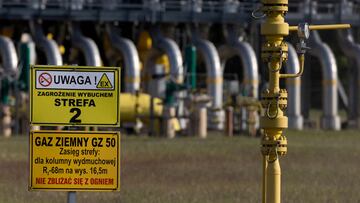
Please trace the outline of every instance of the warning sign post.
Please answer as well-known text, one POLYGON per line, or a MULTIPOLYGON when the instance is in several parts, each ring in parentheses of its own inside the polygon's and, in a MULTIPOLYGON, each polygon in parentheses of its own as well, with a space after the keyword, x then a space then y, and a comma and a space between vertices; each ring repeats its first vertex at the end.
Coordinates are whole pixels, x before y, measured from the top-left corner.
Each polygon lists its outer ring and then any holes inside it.
POLYGON ((107 191, 120 190, 120 134, 117 132, 94 132, 72 131, 32 131, 30 135, 30 189, 35 190, 39 189, 44 190, 62 190, 81 191, 86 190, 107 191))
POLYGON ((53 125, 112 126, 119 126, 120 122, 119 96, 120 78, 120 68, 100 67, 68 66, 49 66, 37 65, 31 67, 31 80, 30 87, 31 91, 30 98, 30 123, 36 125, 53 125))

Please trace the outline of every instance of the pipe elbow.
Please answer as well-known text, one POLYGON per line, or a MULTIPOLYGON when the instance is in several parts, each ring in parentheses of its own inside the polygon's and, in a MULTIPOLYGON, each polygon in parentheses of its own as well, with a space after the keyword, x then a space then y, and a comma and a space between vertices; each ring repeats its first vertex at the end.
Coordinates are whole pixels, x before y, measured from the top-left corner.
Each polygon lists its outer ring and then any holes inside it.
POLYGON ((17 70, 18 59, 15 47, 13 43, 8 37, 0 36, 0 44, 2 60, 3 66, 7 74, 13 75, 14 74, 18 71, 17 70))
POLYGON ((242 61, 245 73, 249 78, 249 80, 256 81, 258 81, 258 65, 256 55, 253 49, 249 43, 240 41, 239 40, 233 45, 242 61))
POLYGON ((140 87, 140 61, 138 53, 135 46, 133 42, 128 39, 117 36, 115 36, 115 35, 110 38, 113 43, 114 48, 123 55, 123 59, 125 63, 126 77, 126 84, 125 91, 128 92, 135 93, 140 87))
POLYGON ((219 55, 213 43, 210 42, 206 40, 201 39, 197 39, 194 44, 196 44, 195 45, 202 55, 205 61, 206 67, 210 77, 214 78, 221 77, 222 77, 222 72, 221 68, 220 59, 219 55))
POLYGON ((299 64, 299 59, 295 49, 292 44, 287 42, 288 48, 288 60, 286 64, 286 72, 290 74, 294 74, 299 72, 300 68, 299 64))
POLYGON ((76 47, 81 50, 84 54, 86 62, 86 65, 91 66, 101 66, 101 60, 99 50, 97 46, 93 40, 89 38, 79 35, 76 37, 74 37, 73 42, 75 46, 76 47))
POLYGON ((40 44, 42 45, 40 45, 44 51, 47 59, 47 63, 50 65, 61 65, 63 64, 62 59, 62 57, 58 48, 57 43, 53 40, 48 39, 44 37, 41 41, 40 44))
POLYGON ((314 41, 312 45, 312 48, 309 53, 319 59, 321 65, 323 70, 324 77, 328 80, 337 80, 337 66, 335 57, 333 53, 328 45, 320 41, 314 41))
POLYGON ((183 83, 183 73, 184 75, 183 68, 183 62, 181 52, 174 40, 167 38, 159 38, 161 39, 155 41, 155 45, 157 49, 161 50, 163 52, 169 57, 170 67, 170 71, 171 75, 173 75, 178 83, 183 83))

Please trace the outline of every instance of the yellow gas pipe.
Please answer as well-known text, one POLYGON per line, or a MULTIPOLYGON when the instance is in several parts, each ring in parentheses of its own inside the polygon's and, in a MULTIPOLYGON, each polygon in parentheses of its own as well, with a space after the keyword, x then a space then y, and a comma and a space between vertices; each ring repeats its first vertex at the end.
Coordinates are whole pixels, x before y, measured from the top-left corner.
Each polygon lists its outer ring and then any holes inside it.
MULTIPOLYGON (((135 119, 139 119, 144 123, 148 123, 150 118, 150 102, 151 96, 147 94, 141 93, 137 94, 125 93, 121 93, 120 96, 120 105, 121 123, 126 122, 134 122, 137 120, 135 119)), ((162 100, 158 98, 154 98, 154 116, 158 117, 162 116, 163 107, 162 100)))
POLYGON ((287 107, 287 93, 286 89, 280 89, 279 82, 280 78, 289 78, 300 77, 303 71, 304 65, 304 56, 306 48, 304 40, 308 38, 310 30, 341 29, 345 29, 351 26, 347 24, 339 25, 315 25, 309 26, 306 24, 299 24, 299 26, 290 26, 285 21, 284 17, 288 10, 288 0, 262 0, 262 5, 261 10, 264 14, 265 20, 261 25, 261 33, 265 38, 265 42, 262 47, 262 60, 268 64, 269 74, 269 89, 265 90, 261 95, 261 102, 264 109, 263 114, 260 120, 260 126, 264 131, 264 135, 261 142, 262 146, 261 150, 263 157, 263 203, 281 203, 281 171, 279 157, 285 155, 287 151, 287 139, 282 133, 288 126, 288 119, 284 113, 287 107), (300 69, 299 73, 293 74, 280 74, 283 62, 286 62, 288 55, 288 49, 287 44, 283 41, 284 37, 288 35, 290 31, 297 31, 300 38, 300 43, 298 48, 300 63, 300 69))

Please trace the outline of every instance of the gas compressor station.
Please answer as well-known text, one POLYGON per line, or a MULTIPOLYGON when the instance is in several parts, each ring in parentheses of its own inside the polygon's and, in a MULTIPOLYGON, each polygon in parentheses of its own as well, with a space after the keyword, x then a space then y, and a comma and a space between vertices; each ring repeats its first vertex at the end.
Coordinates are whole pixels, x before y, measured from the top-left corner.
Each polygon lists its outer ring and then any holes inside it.
POLYGON ((339 132, 358 131, 360 126, 360 101, 358 96, 360 76, 360 49, 359 40, 360 4, 359 0, 318 0, 314 1, 284 0, 132 0, 64 0, 21 0, 17 1, 3 0, 0 4, 0 18, 4 22, 0 29, 0 113, 0 135, 5 140, 28 138, 28 190, 32 193, 53 191, 66 193, 68 202, 75 203, 83 192, 112 192, 121 194, 126 185, 121 182, 129 176, 123 168, 131 160, 123 151, 128 141, 148 139, 155 141, 173 143, 194 138, 196 142, 211 142, 215 139, 225 139, 235 143, 242 139, 257 140, 258 148, 252 148, 262 159, 261 167, 250 169, 261 171, 261 177, 257 183, 261 189, 260 199, 264 203, 280 203, 282 199, 282 188, 286 187, 281 178, 280 158, 288 154, 288 132, 339 132))

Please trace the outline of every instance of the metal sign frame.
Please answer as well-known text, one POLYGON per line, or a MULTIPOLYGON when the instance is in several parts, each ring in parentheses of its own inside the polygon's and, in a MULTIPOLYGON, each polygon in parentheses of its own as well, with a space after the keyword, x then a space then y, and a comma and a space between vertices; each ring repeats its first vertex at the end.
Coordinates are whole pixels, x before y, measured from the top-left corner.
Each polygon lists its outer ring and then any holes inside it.
MULTIPOLYGON (((30 124, 33 125, 56 126, 109 126, 116 127, 120 126, 120 78, 120 67, 100 67, 78 66, 63 66, 41 65, 32 65, 30 70, 30 124), (35 101, 33 100, 40 100, 38 95, 33 95, 39 91, 48 92, 54 91, 73 92, 76 94, 80 92, 87 92, 85 93, 102 91, 112 93, 113 98, 109 98, 113 103, 116 98, 116 107, 109 106, 114 109, 114 111, 110 110, 107 105, 109 103, 103 103, 100 107, 109 109, 108 112, 103 115, 110 117, 105 119, 100 116, 93 116, 95 121, 93 121, 88 116, 84 123, 81 119, 77 119, 76 115, 82 113, 81 109, 85 110, 85 107, 77 108, 63 107, 65 110, 70 109, 70 119, 68 122, 63 119, 62 115, 57 115, 58 118, 54 118, 52 122, 43 116, 38 116, 38 113, 34 111, 35 101), (47 81, 46 74, 43 78, 46 84, 41 88, 37 88, 37 84, 39 83, 37 76, 37 71, 59 72, 63 71, 69 73, 73 73, 84 72, 84 74, 90 74, 113 73, 113 79, 114 83, 112 88, 86 89, 81 89, 79 85, 71 86, 67 85, 66 89, 53 88, 49 87, 51 82, 47 81), (101 119, 106 121, 102 122, 101 123, 101 119), (112 120, 110 122, 105 120, 112 120)), ((51 108, 49 103, 48 113, 52 113, 51 108)), ((43 110, 47 108, 47 106, 42 106, 43 110)), ((87 109, 86 112, 91 112, 92 110, 87 109)), ((98 97, 96 101, 102 101, 98 97)))
MULTIPOLYGON (((120 153, 120 146, 121 138, 119 132, 103 131, 98 132, 94 131, 60 131, 43 130, 39 131, 30 131, 29 141, 30 145, 29 150, 29 166, 30 170, 29 179, 29 190, 61 191, 120 191, 120 162, 121 158, 120 153), (96 135, 103 135, 105 134, 111 136, 116 136, 116 144, 117 148, 116 159, 116 177, 112 178, 112 180, 116 181, 112 187, 100 187, 88 186, 92 184, 75 184, 75 182, 70 183, 70 185, 73 184, 77 186, 67 187, 66 186, 50 187, 47 183, 53 179, 57 179, 58 173, 61 170, 63 177, 72 178, 71 181, 75 181, 75 178, 84 178, 92 175, 96 178, 88 178, 89 180, 99 178, 94 176, 97 175, 101 176, 105 174, 100 174, 96 173, 94 174, 88 175, 90 171, 87 169, 90 167, 94 167, 93 163, 88 166, 82 166, 86 171, 82 176, 77 174, 67 174, 67 171, 65 172, 66 165, 55 164, 51 165, 52 168, 56 167, 57 172, 55 173, 49 169, 50 173, 49 172, 45 173, 42 170, 42 178, 44 178, 44 187, 39 186, 42 185, 33 180, 36 169, 37 171, 39 167, 49 166, 44 163, 36 163, 34 156, 34 150, 36 147, 40 147, 36 150, 43 151, 45 149, 39 149, 44 147, 57 148, 53 151, 59 150, 60 146, 55 146, 57 137, 63 138, 67 136, 76 138, 80 137, 97 138, 96 135), (51 141, 52 145, 47 145, 50 143, 43 143, 50 141, 47 139, 42 139, 42 145, 46 146, 34 146, 34 137, 40 137, 47 138, 52 137, 51 141), (37 169, 34 168, 34 164, 39 164, 37 169), (61 169, 57 167, 60 165, 61 169)), ((87 142, 89 145, 79 147, 79 146, 71 146, 70 149, 74 151, 77 147, 80 149, 84 149, 86 147, 90 148, 94 147, 93 145, 90 147, 90 143, 94 142, 89 140, 87 142)), ((45 148, 48 153, 41 153, 42 156, 54 156, 51 151, 45 148)), ((67 166, 66 170, 72 167, 76 167, 74 160, 75 158, 70 156, 70 158, 74 164, 67 166)), ((105 139, 103 141, 103 147, 107 147, 105 139)), ((99 171, 102 166, 97 166, 99 171)), ((65 157, 59 154, 58 157, 65 157)), ((101 158, 101 154, 99 150, 99 155, 101 158)), ((40 155, 38 151, 36 155, 40 155)))

